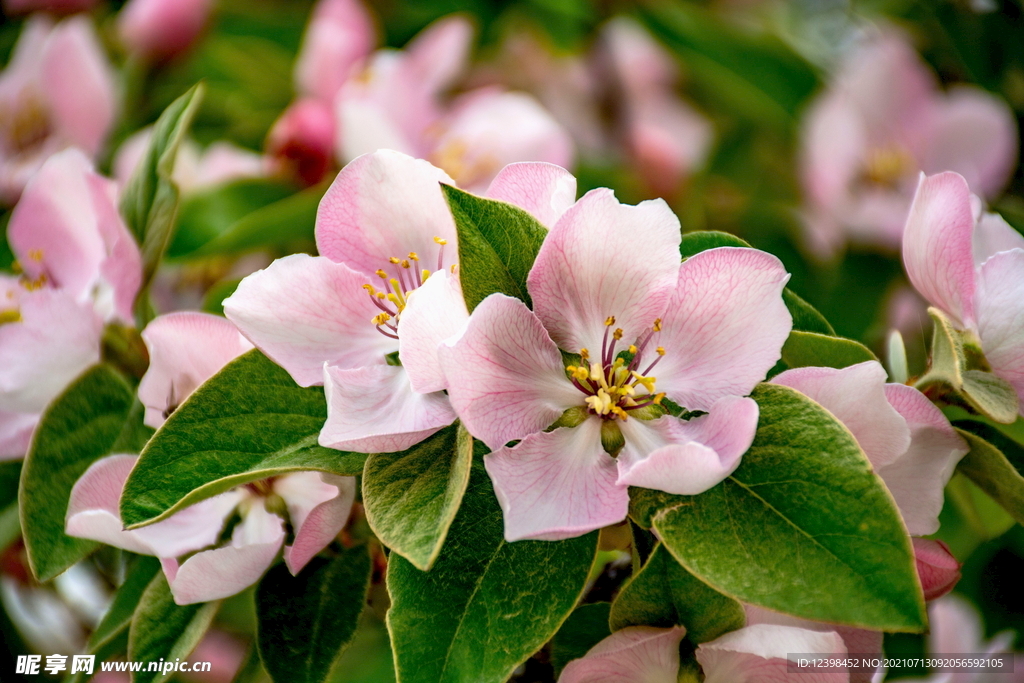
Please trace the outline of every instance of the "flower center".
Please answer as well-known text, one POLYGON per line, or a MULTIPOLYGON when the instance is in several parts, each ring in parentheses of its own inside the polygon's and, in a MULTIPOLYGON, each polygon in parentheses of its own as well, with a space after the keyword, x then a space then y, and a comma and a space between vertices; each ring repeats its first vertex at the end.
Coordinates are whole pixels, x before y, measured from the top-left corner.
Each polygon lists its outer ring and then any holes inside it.
POLYGON ((40 146, 52 134, 52 127, 42 100, 32 89, 25 89, 13 104, 0 104, 0 134, 7 149, 14 154, 23 154, 31 152, 40 146))
POLYGON ((895 144, 876 148, 869 151, 862 170, 862 176, 865 183, 891 188, 895 188, 916 166, 915 162, 907 151, 895 144))
MULTIPOLYGON (((373 303, 381 312, 371 319, 377 330, 389 338, 398 339, 398 324, 402 311, 406 308, 408 295, 423 284, 431 274, 430 270, 418 267, 421 257, 415 252, 409 252, 406 258, 390 257, 389 262, 390 274, 384 269, 378 269, 375 274, 383 281, 383 289, 379 290, 369 283, 363 285, 373 303)), ((436 270, 442 270, 444 250, 447 240, 440 237, 434 237, 434 242, 439 245, 436 270)), ((451 271, 455 273, 455 265, 451 271)))
POLYGON ((661 332, 661 319, 655 320, 651 328, 625 350, 627 357, 617 356, 616 347, 624 332, 621 328, 612 329, 616 319, 612 316, 605 320, 606 327, 599 361, 590 361, 589 349, 581 349, 580 353, 583 363, 579 366, 570 365, 566 369, 573 384, 587 397, 584 399, 588 412, 607 420, 628 419, 630 411, 661 403, 666 394, 655 392, 656 378, 649 374, 665 354, 664 348, 659 346, 655 348, 656 357, 642 370, 644 358, 655 334, 661 332))

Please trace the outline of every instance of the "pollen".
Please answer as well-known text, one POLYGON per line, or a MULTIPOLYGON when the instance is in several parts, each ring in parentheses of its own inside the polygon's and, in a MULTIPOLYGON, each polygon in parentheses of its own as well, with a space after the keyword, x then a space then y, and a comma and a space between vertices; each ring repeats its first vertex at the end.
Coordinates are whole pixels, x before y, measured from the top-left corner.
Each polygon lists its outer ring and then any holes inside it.
POLYGON ((662 320, 661 318, 657 318, 654 322, 652 328, 654 332, 660 332, 662 328, 662 320))
POLYGON ((42 249, 35 248, 37 249, 30 249, 27 253, 29 260, 36 262, 42 262, 44 255, 42 249))
POLYGON ((605 326, 610 327, 614 325, 615 325, 616 320, 614 316, 609 316, 605 321, 605 326))
POLYGON ((446 245, 448 243, 447 240, 442 238, 436 235, 433 239, 435 243, 442 246, 446 245))
POLYGON ((388 261, 392 264, 397 265, 401 263, 401 260, 396 257, 390 257, 388 261))
POLYGON ((415 252, 409 252, 407 259, 410 261, 419 261, 419 257, 417 253, 415 252))
POLYGON ((376 325, 381 325, 386 323, 392 319, 390 315, 386 313, 380 313, 372 318, 372 322, 376 325))

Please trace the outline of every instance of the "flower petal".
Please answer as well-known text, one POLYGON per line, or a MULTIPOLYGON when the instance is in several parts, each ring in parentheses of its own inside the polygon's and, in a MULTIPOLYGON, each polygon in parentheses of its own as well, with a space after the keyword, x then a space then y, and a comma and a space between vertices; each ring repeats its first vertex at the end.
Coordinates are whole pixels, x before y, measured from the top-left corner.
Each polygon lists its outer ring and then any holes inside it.
POLYGON ((295 533, 294 543, 284 548, 284 558, 290 572, 295 575, 319 552, 337 536, 348 520, 356 494, 356 477, 343 477, 326 473, 310 472, 300 472, 284 476, 274 481, 273 488, 286 501, 295 533))
POLYGON ((929 601, 939 598, 950 592, 959 580, 961 576, 960 569, 961 565, 952 554, 946 544, 941 541, 918 538, 912 538, 917 570, 922 586, 925 599, 929 601))
POLYGON ((558 679, 560 683, 676 683, 680 664, 679 644, 686 632, 682 626, 664 629, 647 626, 631 626, 615 632, 590 649, 584 657, 569 662, 558 679))
POLYGON ((767 624, 755 624, 726 634, 713 641, 703 643, 697 648, 696 657, 703 669, 706 683, 761 683, 768 680, 774 683, 847 683, 850 675, 845 671, 832 670, 825 672, 789 672, 787 657, 790 653, 815 653, 821 655, 846 655, 847 649, 841 637, 836 632, 821 632, 790 626, 767 624))
POLYGON ((231 322, 218 316, 195 312, 178 312, 157 317, 141 332, 149 353, 150 365, 139 386, 139 399, 146 408, 145 424, 154 428, 161 426, 168 415, 200 385, 216 373, 231 360, 252 348, 252 344, 242 336, 231 322))
POLYGON ((1024 249, 1024 236, 1008 224, 1000 215, 993 213, 982 213, 975 226, 972 243, 974 262, 977 269, 990 257, 999 252, 1014 249, 1024 249))
POLYGON ((877 361, 869 361, 841 369, 814 367, 797 368, 780 373, 771 382, 796 389, 824 407, 846 426, 855 437, 876 471, 895 462, 906 453, 911 444, 911 432, 906 419, 886 400, 885 371, 877 361))
POLYGON ((144 540, 131 531, 125 531, 119 516, 119 502, 124 484, 138 457, 133 455, 110 455, 95 462, 85 471, 72 488, 67 509, 65 533, 70 536, 90 539, 133 552, 150 555, 155 553, 144 540))
POLYGON ((681 263, 675 292, 664 318, 661 335, 653 337, 651 345, 661 344, 667 352, 657 366, 658 390, 666 392, 669 398, 691 410, 708 410, 715 401, 723 396, 748 394, 781 356, 781 348, 791 329, 792 319, 782 299, 782 290, 789 278, 781 262, 774 256, 754 249, 723 247, 701 252, 681 263))
POLYGON ((407 305, 399 320, 399 357, 408 374, 413 391, 427 393, 447 389, 447 382, 440 363, 439 350, 441 343, 453 337, 462 330, 469 318, 458 275, 443 270, 433 273, 426 282, 409 295, 407 305))
POLYGON ((424 394, 413 391, 404 368, 390 365, 377 365, 351 369, 325 365, 323 369, 328 415, 319 437, 319 445, 345 451, 365 452, 398 452, 408 448, 453 422, 457 418, 443 392, 424 394))
POLYGON ((299 93, 330 103, 360 60, 370 53, 376 41, 376 30, 372 20, 360 0, 320 0, 315 6, 296 61, 294 79, 299 93))
POLYGON ((1014 249, 995 254, 985 262, 979 271, 978 288, 976 299, 979 335, 986 358, 996 375, 1007 381, 1014 387, 1024 407, 1024 249, 1014 249))
POLYGON ((955 432, 943 413, 919 391, 911 387, 898 384, 887 384, 884 389, 887 400, 906 421, 911 437, 909 448, 893 462, 876 470, 895 499, 909 531, 913 535, 928 535, 939 530, 939 516, 944 500, 944 490, 959 461, 968 451, 967 444, 955 432))
POLYGON ((603 450, 600 437, 601 419, 589 418, 577 427, 531 434, 514 447, 503 447, 485 456, 484 462, 504 514, 505 538, 509 542, 526 539, 556 540, 574 537, 624 520, 629 500, 627 487, 616 484, 616 461, 603 450))
POLYGON ((232 296, 224 300, 225 314, 249 340, 289 372, 299 385, 308 386, 323 383, 323 364, 328 361, 341 367, 357 367, 384 363, 386 355, 397 350, 397 342, 377 332, 370 320, 379 312, 362 286, 368 281, 366 276, 326 258, 297 254, 276 260, 269 267, 244 278, 232 296))
POLYGON ((489 198, 507 202, 525 210, 535 217, 541 224, 549 228, 555 225, 558 220, 575 202, 577 185, 576 177, 563 168, 552 163, 534 162, 517 162, 506 165, 495 177, 485 194, 489 198))
POLYGON ((34 429, 40 418, 38 413, 9 412, 0 410, 0 461, 18 459, 26 455, 34 429))
POLYGON ((904 231, 903 240, 903 262, 910 281, 922 296, 969 328, 974 321, 975 268, 972 255, 972 234, 975 223, 970 191, 963 177, 951 172, 930 176, 921 176, 904 231))
POLYGON ((454 409, 470 433, 493 449, 548 427, 569 407, 583 404, 583 395, 566 378, 561 355, 537 317, 518 299, 494 293, 476 307, 461 337, 442 346, 439 353, 448 383, 449 398, 454 409))
POLYGON ((528 279, 528 288, 534 304, 534 310, 559 348, 575 352, 586 347, 595 357, 599 355, 606 328, 605 319, 614 315, 617 327, 624 329, 623 340, 627 346, 663 315, 679 273, 679 246, 681 238, 679 221, 663 200, 646 201, 634 206, 619 203, 609 189, 599 189, 589 192, 564 214, 543 242, 528 279))
POLYGON ((392 150, 381 150, 360 157, 351 162, 340 172, 320 203, 316 223, 316 241, 321 255, 338 263, 343 263, 369 277, 382 268, 395 278, 401 269, 388 263, 391 257, 404 259, 409 252, 417 252, 426 268, 434 269, 439 249, 435 236, 447 240, 442 267, 456 264, 457 253, 454 221, 438 183, 455 184, 449 176, 429 163, 392 150))
POLYGON ((619 424, 626 442, 617 459, 619 484, 660 490, 679 495, 697 495, 718 484, 738 467, 741 457, 752 443, 757 427, 759 410, 756 402, 749 398, 727 397, 715 402, 708 414, 685 421, 672 416, 665 416, 652 421, 631 419, 619 424))

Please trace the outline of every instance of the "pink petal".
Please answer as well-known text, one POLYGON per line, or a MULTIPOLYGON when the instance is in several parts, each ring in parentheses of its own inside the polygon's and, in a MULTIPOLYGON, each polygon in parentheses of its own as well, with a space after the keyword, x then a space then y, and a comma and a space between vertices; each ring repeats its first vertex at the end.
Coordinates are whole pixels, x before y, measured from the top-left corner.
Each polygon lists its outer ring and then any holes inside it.
POLYGON ((484 462, 504 514, 505 539, 510 542, 524 539, 555 540, 574 537, 623 520, 626 515, 629 501, 627 487, 616 484, 616 461, 603 450, 600 437, 601 419, 589 418, 577 427, 531 434, 513 448, 503 447, 485 456, 484 462))
POLYGON ((495 176, 486 193, 488 198, 507 202, 525 210, 535 217, 541 224, 549 228, 555 225, 558 220, 575 202, 577 185, 576 178, 565 169, 553 164, 538 162, 518 162, 507 165, 495 176))
POLYGON ((620 425, 626 444, 617 459, 619 476, 616 483, 660 490, 679 495, 696 495, 718 484, 738 467, 741 458, 752 442, 757 428, 759 412, 757 403, 750 398, 726 397, 715 402, 708 414, 686 421, 670 416, 665 416, 652 421, 629 419, 620 425))
POLYGON ((83 16, 76 16, 59 23, 53 30, 48 41, 42 63, 42 84, 54 116, 54 122, 62 137, 92 155, 98 152, 112 125, 116 111, 115 86, 112 70, 89 19, 83 16))
POLYGON ((647 626, 633 626, 615 632, 590 649, 583 658, 572 661, 566 666, 559 678, 559 683, 644 683, 676 683, 680 664, 679 657, 679 644, 685 634, 685 628, 676 626, 670 629, 663 629, 647 626))
POLYGON ((130 0, 118 15, 119 33, 131 54, 157 60, 173 57, 187 50, 199 37, 207 23, 211 9, 212 0, 130 0))
POLYGON ((124 483, 139 456, 129 455, 112 455, 101 459, 92 464, 76 482, 71 492, 67 510, 65 531, 68 535, 95 540, 133 552, 149 555, 154 553, 147 543, 131 531, 125 531, 119 516, 119 503, 124 483))
POLYGON ((141 333, 149 351, 150 365, 139 386, 139 399, 146 407, 146 424, 157 429, 173 411, 200 385, 215 374, 230 361, 252 348, 252 344, 242 336, 231 322, 218 316, 195 312, 178 312, 157 317, 141 333))
POLYGON ((377 331, 371 321, 379 312, 362 286, 370 278, 326 258, 298 254, 279 259, 266 268, 245 278, 232 296, 224 300, 225 315, 251 341, 272 359, 286 369, 301 386, 323 383, 323 366, 326 361, 344 368, 384 363, 386 355, 397 350, 397 341, 386 337, 377 331))
POLYGON ((520 300, 494 293, 478 305, 460 338, 441 347, 439 353, 446 378, 451 405, 470 433, 493 449, 548 427, 569 407, 583 405, 584 395, 574 387, 566 377, 560 353, 535 315, 520 300))
POLYGON ((781 297, 782 290, 789 278, 781 262, 772 255, 753 249, 724 247, 701 252, 686 260, 680 267, 675 293, 666 311, 660 337, 656 334, 649 346, 661 345, 667 352, 653 373, 658 377, 657 390, 666 392, 670 399, 691 410, 706 410, 722 396, 748 394, 781 356, 781 348, 791 329, 791 317, 781 297))
POLYGON ((644 180, 654 191, 668 195, 676 192, 684 178, 704 163, 714 138, 714 128, 709 120, 669 91, 647 97, 634 103, 631 119, 629 136, 632 153, 640 173, 644 180))
POLYGON ((921 178, 904 231, 903 242, 903 260, 908 277, 917 290, 931 303, 954 317, 965 326, 971 326, 974 321, 975 270, 972 255, 972 232, 975 224, 970 192, 964 178, 951 172, 921 178))
POLYGON ((258 498, 241 523, 235 528, 231 545, 197 553, 180 565, 174 559, 162 559, 162 565, 176 603, 180 605, 211 601, 231 596, 255 583, 270 566, 277 554, 285 537, 282 520, 264 509, 258 498))
POLYGON ((831 91, 818 98, 810 107, 802 122, 802 140, 800 160, 802 181, 812 203, 830 213, 838 211, 851 193, 854 181, 861 172, 865 152, 868 147, 867 132, 855 105, 846 93, 839 91, 831 91))
POLYGON ((653 91, 663 91, 673 86, 678 77, 678 68, 671 55, 634 19, 621 15, 609 21, 604 26, 600 37, 611 61, 610 65, 617 77, 628 90, 627 95, 635 96, 653 91))
POLYGON ((469 51, 472 46, 474 28, 464 16, 454 15, 437 20, 422 30, 404 49, 407 56, 405 67, 418 87, 431 94, 440 94, 452 85, 466 67, 469 51))
POLYGON ((45 288, 27 293, 22 297, 20 311, 21 321, 0 325, 0 411, 39 412, 84 370, 100 360, 100 340, 103 324, 90 305, 78 303, 62 291, 45 288))
POLYGON ((981 266, 990 257, 999 252, 1014 249, 1024 249, 1024 236, 1008 224, 1000 215, 993 213, 982 213, 975 226, 972 241, 973 255, 976 268, 981 266))
POLYGON ((788 654, 815 653, 821 656, 848 654, 841 637, 836 632, 820 632, 789 626, 766 624, 756 624, 728 633, 713 641, 701 644, 697 649, 696 656, 704 671, 706 683, 848 683, 850 674, 845 671, 811 672, 788 672, 788 654))
POLYGON ((357 0, 319 0, 314 10, 301 46, 295 69, 295 82, 300 94, 318 99, 329 105, 357 64, 371 52, 377 39, 375 26, 362 3, 357 0))
POLYGON ((117 204, 117 186, 115 182, 94 174, 89 174, 87 178, 92 196, 97 219, 97 227, 104 244, 106 255, 99 265, 100 285, 95 295, 97 309, 108 319, 116 315, 125 324, 134 324, 134 304, 142 279, 142 259, 138 246, 121 217, 117 204), (104 297, 109 297, 109 302, 103 301, 104 297))
POLYGON ((1016 119, 1006 102, 979 88, 962 86, 952 89, 946 97, 936 103, 932 114, 931 139, 921 166, 926 173, 953 171, 965 177, 970 187, 977 193, 990 198, 998 195, 1009 179, 1017 159, 1018 144, 1016 119))
POLYGON ((474 192, 483 192, 502 167, 510 163, 530 161, 546 162, 565 167, 572 165, 574 156, 573 144, 568 134, 546 109, 531 96, 520 92, 506 92, 488 88, 472 91, 458 98, 453 105, 442 134, 430 158, 453 177, 459 186, 474 192))
POLYGON ((605 320, 612 315, 616 318, 615 326, 624 329, 623 344, 627 346, 664 314, 679 272, 680 229, 678 220, 663 200, 645 201, 636 206, 620 204, 609 189, 590 191, 562 216, 543 243, 528 279, 528 286, 537 315, 560 348, 575 352, 586 347, 594 358, 599 356, 606 330, 605 320))
POLYGON ((457 257, 454 222, 438 183, 454 184, 447 174, 425 162, 388 149, 359 157, 340 172, 320 203, 316 224, 317 244, 321 255, 370 276, 382 267, 394 278, 400 269, 388 263, 391 257, 404 259, 410 251, 418 254, 424 267, 434 270, 440 250, 433 237, 447 239, 442 266, 447 267, 456 263, 457 257))
POLYGON ((906 453, 911 443, 911 433, 906 420, 886 399, 885 371, 877 361, 868 361, 841 369, 813 367, 799 368, 783 372, 772 379, 772 383, 788 386, 799 391, 823 406, 848 428, 861 446, 874 468, 878 470, 895 462, 906 453))
POLYGON ((244 489, 238 488, 203 500, 174 514, 161 522, 127 532, 133 534, 147 544, 151 549, 151 553, 159 557, 175 557, 213 544, 217 541, 228 517, 245 498, 246 494, 244 489))
POLYGON ((1014 249, 998 253, 987 260, 979 271, 976 307, 979 334, 986 358, 997 376, 1007 381, 1013 386, 1024 405, 1024 249, 1014 249))
POLYGON ((939 516, 944 500, 944 489, 952 475, 958 462, 968 451, 967 444, 955 432, 942 412, 917 389, 899 384, 887 384, 884 389, 887 400, 905 419, 911 435, 910 447, 891 464, 878 468, 878 473, 894 497, 910 533, 914 535, 934 534, 939 528, 939 516))
POLYGON ((929 601, 939 598, 951 591, 961 577, 960 564, 952 554, 946 544, 941 541, 918 538, 912 538, 917 570, 924 592, 925 599, 929 601))
POLYGON ((9 412, 0 410, 0 461, 18 459, 24 456, 27 452, 34 429, 40 418, 38 413, 9 412))
POLYGON ((284 559, 291 573, 296 576, 308 562, 337 536, 348 520, 356 494, 356 477, 343 477, 325 473, 311 472, 300 472, 284 476, 274 481, 274 491, 286 500, 295 535, 293 544, 284 548, 284 559))
POLYGON ((203 151, 193 177, 187 182, 182 182, 178 168, 180 164, 180 152, 175 171, 175 179, 181 187, 186 188, 190 191, 211 187, 243 178, 258 178, 267 175, 267 163, 261 155, 225 140, 212 142, 203 151))
POLYGON ((324 381, 328 415, 319 437, 319 445, 345 451, 365 452, 398 452, 408 448, 453 422, 457 418, 443 392, 424 394, 413 391, 404 368, 390 365, 378 365, 349 369, 325 364, 324 381))
POLYGON ((961 653, 980 653, 985 652, 983 625, 976 608, 964 598, 954 594, 945 596, 929 605, 930 631, 928 639, 929 652, 954 654, 961 653))
POLYGON ((413 390, 423 394, 447 389, 447 381, 440 365, 439 348, 441 344, 462 330, 469 317, 458 276, 442 270, 435 273, 409 296, 407 307, 402 313, 399 324, 399 355, 413 390))

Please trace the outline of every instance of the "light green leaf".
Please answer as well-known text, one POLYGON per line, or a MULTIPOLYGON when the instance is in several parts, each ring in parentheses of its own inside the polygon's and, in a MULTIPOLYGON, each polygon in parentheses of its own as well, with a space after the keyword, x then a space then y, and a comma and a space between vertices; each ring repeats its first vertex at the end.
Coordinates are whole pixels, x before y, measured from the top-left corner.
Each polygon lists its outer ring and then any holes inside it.
POLYGON ((143 262, 143 289, 151 279, 171 240, 179 206, 179 189, 172 177, 178 150, 199 108, 204 91, 203 84, 199 83, 173 102, 161 115, 154 126, 149 147, 125 187, 121 197, 120 210, 126 223, 140 244, 143 262))
POLYGON ((563 624, 552 640, 551 645, 551 660, 556 678, 570 661, 583 657, 592 647, 612 633, 609 627, 610 602, 599 602, 582 605, 576 608, 563 624))
POLYGON ((933 307, 929 307, 928 312, 933 321, 933 333, 931 347, 931 365, 927 374, 918 381, 918 386, 931 381, 943 381, 958 390, 963 385, 962 369, 966 364, 961 334, 954 328, 951 321, 940 311, 933 307))
POLYGON ((422 570, 428 570, 437 558, 468 484, 473 451, 473 439, 461 426, 455 423, 404 452, 372 454, 367 458, 362 481, 362 492, 367 521, 381 542, 422 570))
POLYGON ((988 372, 977 370, 965 370, 962 374, 962 384, 960 392, 976 410, 997 422, 1007 424, 1013 423, 1017 419, 1020 407, 1018 396, 1014 388, 1006 381, 988 372))
POLYGON ((101 621, 91 635, 88 642, 88 651, 95 654, 127 629, 146 589, 160 570, 160 561, 154 557, 138 556, 132 562, 127 571, 125 579, 115 594, 114 599, 101 621))
POLYGON ((477 461, 472 468, 469 486, 441 553, 431 571, 423 573, 399 555, 390 556, 386 585, 393 601, 387 619, 395 656, 398 679, 401 683, 504 683, 516 667, 552 637, 573 609, 583 591, 596 551, 597 533, 561 541, 504 541, 502 513, 484 469, 477 461))
POLYGON ((639 524, 652 521, 666 548, 688 571, 718 591, 737 600, 808 619, 877 630, 919 632, 925 630, 926 616, 909 537, 893 500, 849 431, 822 407, 790 388, 763 383, 751 394, 760 406, 759 426, 753 443, 736 471, 722 483, 697 496, 675 496, 638 490, 632 511, 639 524))
POLYGON ((366 546, 359 546, 345 551, 333 558, 316 557, 294 578, 283 563, 272 568, 259 584, 256 594, 257 638, 261 661, 275 683, 320 683, 325 680, 335 660, 354 635, 360 615, 365 605, 372 566, 366 546))
POLYGON ((853 340, 812 332, 793 330, 782 347, 782 360, 791 368, 811 366, 839 368, 843 368, 863 362, 873 360, 877 361, 877 357, 865 346, 853 340))
POLYGON ((199 501, 248 482, 295 471, 314 470, 352 476, 361 473, 366 455, 343 452, 318 446, 318 435, 327 416, 322 387, 300 388, 285 371, 255 349, 234 360, 190 395, 150 440, 125 485, 121 503, 122 520, 129 528, 153 523, 199 501))
POLYGON ((610 621, 611 630, 619 630, 628 626, 647 625, 667 628, 676 625, 684 625, 687 630, 687 637, 696 644, 712 640, 730 631, 743 627, 745 623, 743 608, 739 603, 715 590, 695 577, 679 564, 660 543, 641 570, 621 590, 612 605, 610 621))
POLYGON ((965 439, 970 447, 970 451, 959 463, 957 469, 997 502, 1020 524, 1024 524, 1024 478, 999 449, 981 437, 963 429, 957 428, 958 433, 965 439))
POLYGON ((531 302, 526 286, 526 280, 547 231, 534 217, 524 210, 504 202, 483 198, 446 185, 441 185, 455 221, 458 236, 459 268, 462 289, 467 307, 471 311, 488 295, 498 292, 521 299, 529 306, 531 302))
POLYGON ((681 256, 685 259, 693 256, 700 252, 715 248, 726 247, 752 248, 750 243, 735 235, 725 232, 708 230, 710 231, 696 231, 683 234, 681 240, 680 248, 681 256))
POLYGON ((59 574, 97 547, 97 542, 66 536, 64 532, 68 501, 74 484, 91 464, 109 453, 123 431, 133 400, 133 393, 121 376, 106 364, 100 364, 86 371, 47 407, 37 427, 21 473, 19 496, 21 521, 30 567, 40 581, 46 581, 59 574))
MULTIPOLYGON (((163 572, 158 572, 143 593, 129 627, 128 646, 128 660, 140 662, 173 662, 177 659, 187 659, 208 629, 219 606, 219 602, 201 603, 180 606, 175 603, 163 572)), ((147 670, 148 666, 141 671, 132 674, 132 683, 149 683, 167 681, 173 674, 147 670)))

